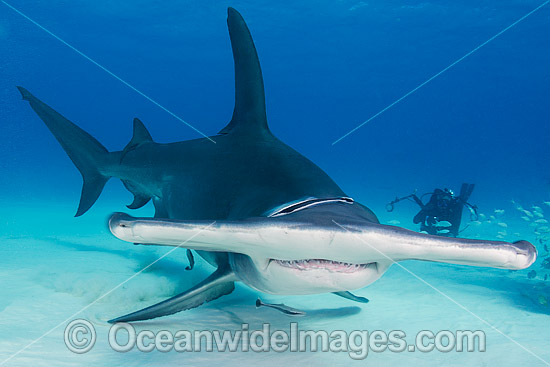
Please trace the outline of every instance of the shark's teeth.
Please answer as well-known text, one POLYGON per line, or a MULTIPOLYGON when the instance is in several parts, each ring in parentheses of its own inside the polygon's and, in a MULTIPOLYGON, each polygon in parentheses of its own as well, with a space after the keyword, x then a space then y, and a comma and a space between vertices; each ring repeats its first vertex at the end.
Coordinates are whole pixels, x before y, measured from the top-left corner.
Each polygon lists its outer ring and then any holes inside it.
POLYGON ((361 270, 369 268, 373 263, 365 264, 356 264, 320 259, 305 259, 303 260, 275 260, 276 263, 284 267, 292 268, 300 270, 313 270, 322 269, 334 272, 350 273, 361 270))

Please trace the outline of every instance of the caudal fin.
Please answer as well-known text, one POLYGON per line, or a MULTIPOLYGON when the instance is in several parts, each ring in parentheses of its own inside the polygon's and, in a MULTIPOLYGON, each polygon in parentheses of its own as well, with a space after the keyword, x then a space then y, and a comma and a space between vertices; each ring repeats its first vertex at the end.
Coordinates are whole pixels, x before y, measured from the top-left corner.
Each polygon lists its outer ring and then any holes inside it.
POLYGON ((75 216, 79 216, 85 213, 95 202, 101 193, 110 176, 104 173, 109 161, 110 155, 106 148, 93 137, 34 96, 24 88, 17 86, 24 100, 29 101, 32 108, 43 121, 61 145, 80 172, 83 178, 83 184, 80 202, 77 212, 75 216))

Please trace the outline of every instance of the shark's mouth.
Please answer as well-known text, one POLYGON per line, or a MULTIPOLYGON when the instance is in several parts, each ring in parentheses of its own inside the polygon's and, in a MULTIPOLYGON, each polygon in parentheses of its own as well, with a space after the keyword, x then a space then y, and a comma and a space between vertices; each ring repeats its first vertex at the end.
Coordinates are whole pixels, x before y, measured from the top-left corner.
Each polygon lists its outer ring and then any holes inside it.
POLYGON ((311 270, 327 270, 331 272, 346 273, 352 273, 367 269, 377 270, 378 266, 377 262, 362 264, 355 264, 322 259, 285 260, 272 259, 279 265, 285 267, 304 271, 311 270))

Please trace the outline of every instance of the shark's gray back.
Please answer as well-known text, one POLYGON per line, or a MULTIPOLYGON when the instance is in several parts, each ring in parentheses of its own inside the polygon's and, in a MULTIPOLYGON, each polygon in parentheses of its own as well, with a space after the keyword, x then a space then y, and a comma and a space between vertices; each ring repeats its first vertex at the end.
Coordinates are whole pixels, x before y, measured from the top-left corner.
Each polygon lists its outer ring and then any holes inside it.
POLYGON ((214 136, 215 144, 207 139, 200 139, 170 144, 148 143, 125 155, 123 162, 128 172, 120 176, 126 176, 128 180, 144 187, 146 192, 156 192, 155 205, 157 209, 157 216, 178 219, 241 219, 254 216, 261 216, 271 209, 289 202, 310 197, 318 198, 344 196, 345 194, 328 175, 312 162, 270 134, 258 136, 231 134, 214 136))

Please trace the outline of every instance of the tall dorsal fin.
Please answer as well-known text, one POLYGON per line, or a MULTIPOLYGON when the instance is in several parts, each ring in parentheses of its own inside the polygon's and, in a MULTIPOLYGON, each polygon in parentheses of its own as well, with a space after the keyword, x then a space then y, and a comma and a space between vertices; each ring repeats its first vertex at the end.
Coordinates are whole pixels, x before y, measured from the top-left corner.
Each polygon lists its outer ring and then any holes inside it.
POLYGON ((235 105, 232 118, 230 122, 225 128, 220 131, 220 134, 226 134, 231 132, 248 133, 262 133, 269 132, 266 115, 264 88, 262 74, 255 46, 248 28, 242 16, 234 9, 229 6, 227 22, 231 41, 235 67, 235 105))

